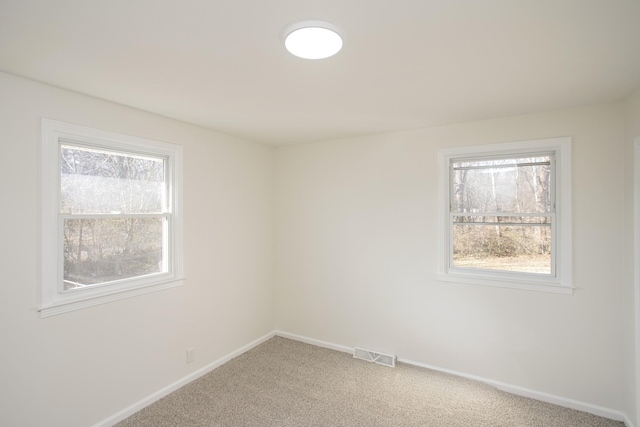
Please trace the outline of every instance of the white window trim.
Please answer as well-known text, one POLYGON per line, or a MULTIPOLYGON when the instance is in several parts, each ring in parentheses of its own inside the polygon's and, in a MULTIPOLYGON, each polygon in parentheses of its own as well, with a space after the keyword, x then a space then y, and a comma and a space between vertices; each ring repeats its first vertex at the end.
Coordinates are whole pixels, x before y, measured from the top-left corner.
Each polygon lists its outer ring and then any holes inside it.
POLYGON ((455 148, 440 150, 438 155, 439 169, 439 186, 438 190, 439 208, 439 245, 438 276, 439 280, 449 282, 530 290, 567 294, 573 294, 572 275, 572 246, 571 153, 571 137, 566 137, 553 138, 455 148), (528 273, 509 272, 452 268, 450 264, 451 234, 449 218, 450 212, 450 177, 449 166, 452 159, 467 157, 528 154, 538 152, 555 153, 556 229, 554 238, 555 258, 555 276, 539 275, 528 273))
POLYGON ((120 134, 43 118, 41 129, 41 284, 39 313, 42 318, 64 313, 92 306, 183 285, 184 280, 183 259, 182 182, 182 146, 173 144, 120 134), (63 262, 59 213, 60 181, 59 148, 60 142, 65 140, 76 141, 83 145, 93 145, 126 152, 143 153, 169 158, 168 177, 169 193, 173 199, 171 204, 170 241, 168 245, 169 255, 169 272, 151 275, 131 280, 125 280, 72 292, 60 292, 59 283, 61 279, 63 262))

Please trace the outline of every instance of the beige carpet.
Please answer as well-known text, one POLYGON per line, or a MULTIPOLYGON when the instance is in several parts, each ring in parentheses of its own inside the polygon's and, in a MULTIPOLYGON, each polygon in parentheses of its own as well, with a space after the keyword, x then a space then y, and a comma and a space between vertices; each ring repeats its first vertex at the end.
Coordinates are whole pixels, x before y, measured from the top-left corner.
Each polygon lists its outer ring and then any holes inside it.
POLYGON ((390 368, 355 359, 351 355, 282 338, 275 337, 153 404, 120 423, 117 427, 208 426, 422 426, 465 426, 556 426, 560 427, 621 426, 625 424, 589 414, 502 392, 491 386, 451 375, 403 364, 390 368))

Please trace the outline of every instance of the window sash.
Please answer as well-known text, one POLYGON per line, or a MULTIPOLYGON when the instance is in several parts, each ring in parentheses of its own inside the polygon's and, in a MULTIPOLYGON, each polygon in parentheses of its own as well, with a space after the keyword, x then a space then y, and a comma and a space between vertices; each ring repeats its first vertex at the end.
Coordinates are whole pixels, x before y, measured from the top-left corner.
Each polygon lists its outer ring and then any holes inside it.
MULTIPOLYGON (((61 203, 63 198, 62 194, 61 167, 61 152, 63 147, 67 148, 104 153, 108 153, 117 156, 129 157, 137 159, 159 161, 163 161, 163 168, 162 197, 160 210, 152 213, 159 213, 170 212, 173 205, 171 184, 173 181, 173 170, 171 157, 166 155, 154 155, 138 150, 127 147, 117 148, 106 146, 104 142, 81 142, 65 138, 58 138, 58 155, 57 159, 58 177, 58 200, 59 212, 63 214, 61 203)), ((131 214, 137 214, 137 212, 131 212, 131 214)), ((92 214, 99 214, 99 212, 95 212, 92 214)), ((107 178, 100 175, 99 177, 107 178)))
POLYGON ((493 211, 481 212, 462 212, 450 211, 449 214, 453 217, 472 217, 483 217, 481 216, 490 217, 552 217, 556 212, 511 212, 505 211, 497 212, 493 211))
MULTIPOLYGON (((169 212, 170 188, 168 184, 171 180, 171 171, 169 167, 169 159, 165 156, 155 156, 135 150, 116 149, 99 144, 91 144, 74 141, 68 139, 60 138, 58 142, 58 167, 60 181, 62 177, 61 160, 61 155, 63 148, 107 153, 115 156, 126 157, 163 162, 163 175, 161 201, 161 211, 157 213, 84 213, 80 214, 68 213, 60 211, 59 215, 58 240, 62 246, 60 250, 60 273, 58 279, 58 294, 78 292, 82 292, 90 288, 92 289, 130 283, 136 283, 141 279, 165 276, 171 274, 170 255, 171 225, 172 217, 169 212), (162 242, 162 271, 155 272, 116 279, 69 289, 65 289, 65 282, 70 282, 65 277, 64 266, 65 220, 98 219, 130 219, 132 218, 159 218, 164 219, 160 238, 162 242)), ((58 200, 62 200, 62 187, 60 182, 58 200)))
POLYGON ((552 213, 545 215, 536 215, 532 214, 522 215, 499 215, 496 216, 542 216, 550 218, 550 223, 503 223, 499 222, 483 223, 466 222, 462 223, 458 223, 454 222, 454 216, 473 216, 471 215, 459 215, 450 213, 449 226, 449 239, 448 270, 454 272, 473 270, 479 272, 485 272, 490 274, 503 275, 507 277, 515 275, 519 275, 557 278, 557 272, 556 268, 557 262, 557 251, 556 247, 557 243, 557 229, 556 214, 552 213), (472 226, 474 225, 497 226, 542 226, 551 228, 550 268, 550 273, 530 273, 505 270, 458 267, 454 267, 454 234, 453 230, 456 225, 472 226))
MULTIPOLYGON (((544 161, 540 162, 527 162, 511 164, 484 166, 452 166, 453 171, 460 170, 475 170, 490 169, 513 168, 519 167, 538 166, 550 166, 552 162, 548 161, 544 161)), ((464 160, 456 159, 452 160, 452 164, 479 161, 479 159, 468 159, 464 160)), ((513 157, 504 157, 506 158, 492 159, 487 159, 483 158, 482 160, 506 160, 513 159, 513 157)))
POLYGON ((449 223, 448 227, 449 245, 447 269, 453 271, 477 270, 483 272, 500 275, 528 275, 543 276, 556 278, 556 204, 555 200, 556 188, 555 152, 531 152, 493 156, 476 156, 454 157, 449 158, 448 186, 449 190, 449 223), (456 225, 477 226, 543 226, 551 228, 551 234, 550 273, 535 273, 517 272, 505 270, 461 267, 454 267, 454 234, 453 230, 456 225), (454 174, 456 170, 473 170, 509 168, 531 166, 549 166, 549 181, 550 212, 534 212, 530 211, 520 212, 506 211, 468 212, 464 211, 460 212, 454 210, 454 199, 455 195, 454 186, 454 174), (455 222, 455 217, 509 217, 513 218, 522 217, 544 217, 550 219, 550 223, 537 224, 524 222, 520 223, 514 222, 510 223, 500 222, 455 222), (469 162, 490 161, 495 160, 515 160, 513 164, 497 165, 467 166, 457 167, 454 164, 469 162), (538 158, 549 157, 549 161, 531 162, 518 162, 518 159, 538 158))
POLYGON ((160 278, 164 276, 168 276, 172 274, 171 261, 172 263, 172 252, 170 246, 172 240, 170 232, 172 225, 172 215, 169 213, 161 214, 60 214, 58 224, 58 240, 62 246, 59 252, 60 277, 58 279, 58 293, 63 294, 67 293, 80 292, 90 289, 130 283, 135 283, 141 280, 156 277, 160 278), (64 244, 65 220, 98 219, 132 219, 130 218, 151 219, 165 219, 162 223, 161 239, 162 255, 162 271, 155 272, 116 279, 69 289, 65 289, 65 282, 71 282, 65 278, 64 269, 64 244))
MULTIPOLYGON (((454 210, 455 203, 454 174, 455 170, 474 170, 522 167, 537 165, 550 165, 550 196, 550 213, 556 213, 556 207, 557 182, 556 171, 556 153, 552 151, 542 151, 538 152, 528 152, 491 156, 491 155, 451 157, 449 160, 448 185, 449 189, 449 213, 461 213, 454 210), (485 161, 533 158, 539 157, 550 157, 549 161, 541 162, 528 162, 505 165, 455 167, 454 164, 459 163, 485 161)), ((546 212, 534 212, 527 211, 523 212, 518 212, 517 215, 507 215, 510 216, 521 216, 529 214, 539 215, 546 212)), ((493 216, 501 215, 508 212, 496 212, 493 216)))
POLYGON ((171 218, 172 214, 168 212, 163 213, 146 213, 124 214, 78 214, 60 213, 58 218, 65 219, 115 219, 138 218, 171 218))
POLYGON ((183 172, 182 159, 182 146, 175 144, 115 133, 42 118, 41 139, 41 196, 42 200, 41 225, 42 234, 41 255, 42 273, 39 311, 42 318, 112 301, 184 285, 183 258, 182 187, 183 172), (80 290, 60 292, 64 276, 64 220, 73 219, 163 218, 164 227, 162 233, 166 271, 88 286, 80 290), (164 183, 160 185, 164 189, 163 212, 114 214, 108 213, 70 214, 61 212, 60 206, 61 172, 60 146, 62 145, 149 159, 162 159, 164 163, 164 183))
MULTIPOLYGON (((572 276, 572 246, 571 137, 556 137, 553 138, 445 148, 438 151, 439 203, 438 221, 439 225, 438 240, 438 279, 443 282, 499 287, 567 294, 573 293, 572 276), (551 249, 554 276, 512 271, 488 270, 474 270, 468 267, 479 265, 472 263, 461 263, 456 255, 456 263, 464 268, 452 267, 452 236, 455 217, 470 217, 469 221, 480 220, 474 214, 499 216, 499 221, 507 220, 504 216, 521 217, 525 221, 529 216, 550 217, 553 241, 551 249), (502 205, 509 211, 499 212, 453 212, 454 200, 457 204, 456 209, 482 208, 482 203, 475 202, 471 205, 454 193, 454 189, 459 190, 452 178, 452 162, 500 160, 531 157, 550 156, 551 177, 549 197, 548 212, 529 212, 534 207, 526 208, 527 212, 511 212, 524 209, 527 204, 520 205, 514 204, 512 200, 502 205)), ((455 222, 456 226, 461 225, 470 225, 470 222, 455 222)), ((495 223, 487 226, 498 226, 504 223, 495 223)), ((514 167, 516 162, 512 162, 508 167, 514 167)), ((528 226, 519 230, 531 230, 528 226)), ((498 221, 495 217, 489 221, 498 221)), ((520 220, 515 220, 520 227, 520 220)), ((486 266, 494 268, 495 264, 486 266)), ((491 208, 483 210, 495 210, 491 208)))

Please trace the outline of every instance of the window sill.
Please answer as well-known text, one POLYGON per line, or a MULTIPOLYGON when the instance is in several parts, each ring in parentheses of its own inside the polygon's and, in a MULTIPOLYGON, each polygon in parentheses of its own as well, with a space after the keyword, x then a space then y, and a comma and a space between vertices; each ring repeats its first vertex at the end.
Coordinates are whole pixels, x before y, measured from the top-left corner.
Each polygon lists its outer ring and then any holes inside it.
POLYGON ((445 274, 438 274, 438 281, 485 286, 527 290, 570 295, 573 294, 573 287, 569 285, 565 285, 560 282, 556 281, 542 279, 512 278, 489 276, 484 277, 474 274, 451 273, 445 274))
POLYGON ((184 285, 184 279, 176 279, 169 281, 147 285, 135 288, 129 288, 124 290, 74 299, 66 298, 51 303, 45 306, 39 307, 40 317, 44 318, 66 313, 77 310, 110 302, 132 297, 162 290, 184 285))

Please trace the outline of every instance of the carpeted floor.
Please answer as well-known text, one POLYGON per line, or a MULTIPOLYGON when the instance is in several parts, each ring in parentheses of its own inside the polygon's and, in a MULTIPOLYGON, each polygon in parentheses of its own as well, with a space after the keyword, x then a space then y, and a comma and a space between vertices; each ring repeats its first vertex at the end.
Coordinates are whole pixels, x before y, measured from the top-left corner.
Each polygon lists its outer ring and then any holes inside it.
POLYGON ((368 426, 472 427, 479 426, 619 427, 625 424, 586 413, 502 392, 491 386, 451 375, 403 364, 391 368, 355 359, 351 355, 278 337, 275 337, 151 405, 118 424, 117 427, 210 426, 368 426))

